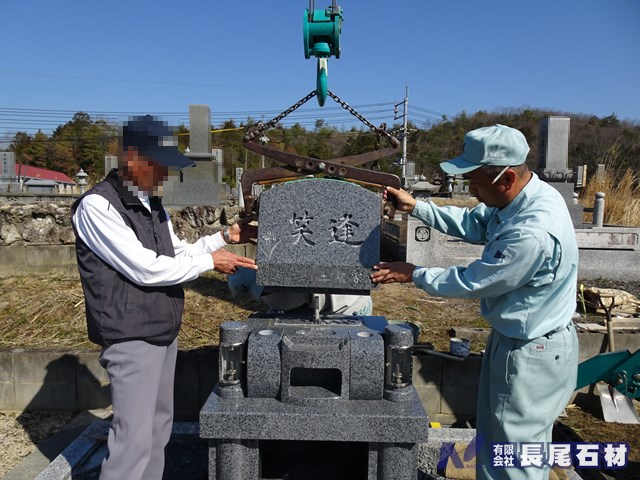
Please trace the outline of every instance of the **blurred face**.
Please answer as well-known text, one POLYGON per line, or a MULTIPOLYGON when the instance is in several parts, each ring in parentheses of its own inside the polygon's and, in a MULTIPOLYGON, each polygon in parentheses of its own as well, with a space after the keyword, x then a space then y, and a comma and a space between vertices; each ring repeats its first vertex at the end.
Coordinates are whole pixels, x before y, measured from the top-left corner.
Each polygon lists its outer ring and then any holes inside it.
POLYGON ((164 167, 153 161, 148 157, 142 155, 135 149, 130 147, 127 151, 123 152, 122 167, 123 179, 130 182, 140 190, 149 195, 153 195, 155 190, 168 178, 168 170, 164 167))

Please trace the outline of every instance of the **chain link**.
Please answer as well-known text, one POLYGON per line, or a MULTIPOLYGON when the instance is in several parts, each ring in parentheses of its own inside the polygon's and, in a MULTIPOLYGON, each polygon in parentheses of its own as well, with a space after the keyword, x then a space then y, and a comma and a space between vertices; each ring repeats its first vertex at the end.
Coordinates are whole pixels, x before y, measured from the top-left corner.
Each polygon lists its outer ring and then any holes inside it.
MULTIPOLYGON (((304 104, 312 98, 318 93, 314 90, 287 109, 272 119, 266 122, 260 121, 248 129, 244 137, 244 142, 249 141, 268 129, 273 127, 281 120, 304 104)), ((393 147, 399 146, 400 142, 392 135, 385 130, 386 124, 383 123, 381 127, 377 127, 336 95, 330 91, 327 91, 328 95, 335 101, 379 136, 381 135, 385 137, 393 147)))
POLYGON ((259 121, 254 127, 247 131, 244 138, 245 141, 249 141, 275 125, 281 120, 297 109, 312 98, 318 93, 314 90, 287 109, 272 119, 266 122, 259 121))
MULTIPOLYGON (((374 132, 385 137, 391 144, 392 146, 396 147, 399 145, 399 141, 394 137, 388 133, 385 129, 381 127, 377 127, 370 122, 364 117, 354 109, 332 92, 328 91, 328 95, 332 98, 345 109, 350 113, 357 118, 374 132)), ((382 125, 386 127, 386 123, 382 125)))

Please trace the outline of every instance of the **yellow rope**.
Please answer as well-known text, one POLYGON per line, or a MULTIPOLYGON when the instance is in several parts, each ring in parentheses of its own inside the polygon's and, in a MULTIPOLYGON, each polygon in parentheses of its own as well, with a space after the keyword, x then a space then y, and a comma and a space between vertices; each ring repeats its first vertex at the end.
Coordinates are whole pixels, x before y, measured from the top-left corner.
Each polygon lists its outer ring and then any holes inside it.
MULTIPOLYGON (((221 129, 211 130, 211 133, 215 133, 227 131, 242 130, 246 127, 237 127, 235 128, 231 128, 221 129)), ((190 135, 190 132, 186 132, 182 133, 179 133, 179 137, 180 136, 190 135)))

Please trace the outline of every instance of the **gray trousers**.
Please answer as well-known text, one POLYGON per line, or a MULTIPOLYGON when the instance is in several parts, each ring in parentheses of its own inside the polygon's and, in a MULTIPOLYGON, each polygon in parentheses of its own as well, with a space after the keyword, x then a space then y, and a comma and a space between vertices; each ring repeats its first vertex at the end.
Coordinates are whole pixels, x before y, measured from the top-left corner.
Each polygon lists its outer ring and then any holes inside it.
POLYGON ((576 386, 578 357, 578 339, 574 328, 571 323, 567 329, 532 340, 520 340, 506 337, 493 330, 489 337, 481 368, 476 421, 477 445, 476 480, 541 480, 549 478, 549 465, 529 466, 525 468, 494 466, 493 444, 511 442, 516 443, 516 449, 521 448, 522 442, 537 442, 543 444, 543 450, 547 451, 554 422, 566 406, 576 386))
POLYGON ((108 454, 102 465, 100 480, 162 480, 165 457, 164 449, 170 438, 173 420, 173 394, 175 366, 177 354, 177 339, 168 346, 158 346, 149 344, 143 341, 129 341, 115 344, 103 349, 100 356, 100 364, 107 370, 111 385, 113 416, 108 436, 108 454))

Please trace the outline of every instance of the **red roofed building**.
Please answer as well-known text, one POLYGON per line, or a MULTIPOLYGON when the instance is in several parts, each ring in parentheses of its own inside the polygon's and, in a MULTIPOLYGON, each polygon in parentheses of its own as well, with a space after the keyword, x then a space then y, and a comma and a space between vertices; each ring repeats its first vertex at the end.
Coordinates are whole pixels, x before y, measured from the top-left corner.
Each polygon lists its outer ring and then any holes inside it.
POLYGON ((36 194, 71 193, 76 184, 71 178, 64 173, 43 168, 15 163, 15 156, 14 152, 0 152, 0 192, 27 192, 36 194))
POLYGON ((54 182, 59 185, 75 185, 74 181, 64 173, 43 168, 18 164, 13 167, 15 167, 15 175, 20 178, 23 178, 25 182, 32 179, 43 180, 49 180, 54 182))

